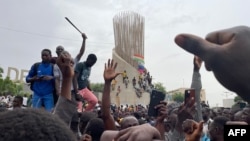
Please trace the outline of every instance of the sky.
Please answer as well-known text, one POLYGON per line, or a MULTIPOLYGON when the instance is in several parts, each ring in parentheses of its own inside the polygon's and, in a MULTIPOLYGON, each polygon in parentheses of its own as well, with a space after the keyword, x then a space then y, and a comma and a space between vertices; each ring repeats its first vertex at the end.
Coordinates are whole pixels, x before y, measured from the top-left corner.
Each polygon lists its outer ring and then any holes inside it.
MULTIPOLYGON (((55 49, 58 45, 63 45, 74 57, 78 53, 82 42, 81 34, 70 25, 64 18, 67 17, 83 32, 88 36, 85 53, 81 60, 84 61, 89 53, 95 53, 99 59, 93 68, 90 78, 91 82, 95 83, 99 82, 103 83, 103 75, 104 63, 110 58, 112 58, 112 50, 114 47, 114 41, 113 20, 114 16, 121 12, 128 11, 136 12, 145 18, 144 50, 145 66, 153 77, 153 82, 160 82, 166 87, 167 91, 173 90, 182 87, 190 87, 191 83, 193 67, 193 55, 183 50, 174 43, 175 36, 181 33, 190 33, 204 38, 209 32, 241 25, 250 26, 249 10, 250 1, 222 0, 130 0, 52 0, 1 0, 0 3, 0 65, 4 70, 6 76, 8 67, 14 67, 20 69, 29 70, 32 64, 41 60, 40 53, 42 49, 47 48, 52 50, 53 56, 56 56, 55 49)), ((212 72, 206 70, 203 63, 200 71, 202 79, 202 87, 206 92, 206 96, 211 106, 222 106, 222 98, 233 98, 235 94, 224 88, 215 78, 212 72)))

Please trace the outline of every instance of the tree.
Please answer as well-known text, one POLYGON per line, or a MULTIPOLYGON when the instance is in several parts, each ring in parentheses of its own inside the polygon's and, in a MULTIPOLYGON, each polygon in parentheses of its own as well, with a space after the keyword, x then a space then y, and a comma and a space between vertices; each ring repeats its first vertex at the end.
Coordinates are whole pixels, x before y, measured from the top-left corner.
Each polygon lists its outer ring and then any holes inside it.
POLYGON ((0 78, 0 93, 1 95, 5 94, 12 95, 21 95, 23 92, 24 94, 23 89, 23 83, 18 83, 12 81, 12 79, 11 81, 9 77, 7 77, 4 79, 0 78))
POLYGON ((91 83, 90 86, 92 90, 92 91, 97 92, 103 92, 104 87, 104 83, 91 83))
POLYGON ((180 93, 175 93, 175 95, 174 93, 172 97, 173 101, 180 102, 180 103, 184 101, 184 94, 180 93))
POLYGON ((0 67, 0 95, 6 94, 9 95, 15 95, 13 96, 19 95, 23 96, 25 94, 29 95, 29 93, 28 92, 24 92, 23 90, 24 84, 19 81, 15 82, 10 79, 10 77, 6 77, 5 79, 2 78, 3 76, 4 71, 3 68, 0 67))
POLYGON ((235 96, 234 98, 234 102, 242 101, 243 99, 239 96, 235 96))
POLYGON ((154 83, 154 87, 155 89, 160 91, 164 93, 166 93, 166 89, 161 82, 156 82, 158 83, 154 83))
POLYGON ((0 78, 4 77, 3 76, 2 74, 4 73, 3 67, 2 69, 0 66, 0 78))

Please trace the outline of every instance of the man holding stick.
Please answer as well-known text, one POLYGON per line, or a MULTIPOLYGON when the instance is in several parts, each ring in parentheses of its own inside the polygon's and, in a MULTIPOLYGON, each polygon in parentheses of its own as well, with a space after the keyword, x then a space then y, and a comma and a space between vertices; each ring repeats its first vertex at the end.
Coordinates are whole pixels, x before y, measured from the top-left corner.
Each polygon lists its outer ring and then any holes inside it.
MULTIPOLYGON (((56 79, 55 78, 56 92, 57 96, 59 96, 61 92, 62 75, 60 70, 57 64, 55 64, 54 67, 54 75, 56 79)), ((87 37, 85 33, 82 33, 82 39, 83 37, 82 45, 79 52, 76 56, 72 61, 72 63, 75 65, 72 67, 76 67, 74 66, 79 62, 85 51, 85 44, 87 37)), ((55 63, 56 61, 56 60, 64 50, 65 49, 61 46, 58 46, 56 49, 57 57, 53 57, 52 61, 50 62, 55 63)), ((75 96, 71 97, 75 99, 75 96)), ((73 91, 73 87, 72 85, 72 89, 73 91)))
MULTIPOLYGON (((64 47, 60 45, 56 48, 57 57, 52 57, 51 62, 51 63, 55 64, 53 69, 54 73, 55 81, 55 86, 56 94, 54 99, 56 99, 55 102, 56 103, 58 97, 61 93, 62 78, 62 74, 57 64, 56 65, 56 60, 64 50, 64 47)), ((81 32, 67 17, 64 18, 75 28, 81 33, 83 39, 82 44, 82 45, 79 52, 75 58, 71 60, 73 64, 73 67, 75 67, 75 65, 79 62, 85 51, 85 43, 87 38, 86 34, 81 32)), ((72 96, 72 100, 76 101, 76 96, 74 92, 73 94, 73 85, 71 86, 72 96)))

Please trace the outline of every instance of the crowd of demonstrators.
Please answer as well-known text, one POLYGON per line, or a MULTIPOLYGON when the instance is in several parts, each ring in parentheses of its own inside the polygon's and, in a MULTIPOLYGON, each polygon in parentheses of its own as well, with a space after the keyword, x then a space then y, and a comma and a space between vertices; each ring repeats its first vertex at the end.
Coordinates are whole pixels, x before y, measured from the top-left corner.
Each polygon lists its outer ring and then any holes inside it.
MULTIPOLYGON (((136 96, 141 99, 143 92, 148 92, 150 93, 153 87, 152 81, 152 77, 149 72, 145 69, 143 70, 145 71, 141 71, 137 73, 139 74, 135 74, 133 75, 138 75, 138 79, 137 80, 135 76, 131 77, 130 78, 134 78, 130 81, 133 83, 130 83, 128 74, 127 75, 127 70, 125 70, 121 73, 122 77, 122 81, 126 89, 127 88, 128 88, 131 84, 133 89, 134 88, 136 96)), ((113 79, 111 83, 111 85, 112 91, 117 90, 116 95, 118 96, 120 92, 121 88, 121 85, 115 85, 117 84, 117 80, 115 79, 113 79)))
MULTIPOLYGON (((250 43, 249 39, 250 35, 250 31, 249 27, 243 26, 239 26, 231 28, 213 32, 207 35, 206 39, 203 39, 194 35, 186 34, 181 34, 175 37, 175 41, 178 45, 187 51, 200 57, 205 63, 206 69, 213 72, 217 80, 225 87, 230 90, 235 92, 246 101, 249 103, 250 101, 249 88, 249 77, 246 72, 249 70, 248 63, 249 65, 250 60, 247 54, 249 54, 249 47, 250 43)), ((215 117, 213 114, 213 120, 208 130, 210 136, 208 137, 212 140, 224 140, 223 125, 228 124, 233 122, 227 122, 231 120, 223 116, 219 116, 215 117)), ((186 132, 186 140, 199 140, 202 135, 203 122, 198 123, 193 121, 187 122, 194 130, 190 132, 186 132)), ((249 117, 249 108, 245 108, 241 113, 246 113, 241 115, 244 123, 247 124, 247 120, 249 117)), ((241 120, 238 117, 237 120, 241 120)))
POLYGON ((18 101, 19 101, 23 102, 18 104, 18 105, 22 105, 20 106, 24 108, 27 107, 31 107, 29 101, 30 103, 31 98, 26 96, 26 95, 23 96, 19 95, 15 96, 10 94, 7 95, 5 94, 2 96, 0 96, 0 107, 11 109, 12 109, 16 106, 13 106, 16 104, 16 100, 19 99, 18 101))
MULTIPOLYGON (((105 128, 106 131, 107 130, 107 134, 109 133, 109 130, 115 130, 118 132, 123 131, 132 126, 137 126, 139 127, 141 125, 148 124, 155 128, 161 136, 160 140, 161 139, 165 139, 164 136, 165 131, 164 120, 167 116, 167 112, 168 110, 166 106, 166 102, 161 103, 155 107, 159 112, 159 113, 158 117, 148 117, 147 114, 147 109, 145 109, 141 106, 137 106, 135 109, 133 106, 129 107, 127 105, 124 109, 123 106, 118 108, 114 107, 110 108, 111 103, 110 98, 110 88, 112 80, 120 73, 115 72, 115 69, 117 65, 113 60, 109 60, 107 64, 105 65, 104 78, 105 81, 103 94, 102 101, 102 109, 101 107, 102 114, 102 118, 104 122, 105 128), (120 128, 117 128, 116 122, 120 123, 120 128)), ((193 107, 187 107, 187 105, 180 107, 176 109, 179 111, 173 110, 172 110, 177 115, 175 121, 178 122, 174 124, 174 133, 177 133, 182 136, 179 136, 173 135, 172 138, 175 137, 179 139, 184 139, 184 135, 182 132, 181 125, 184 120, 189 117, 193 117, 187 113, 192 113, 190 112, 186 112, 187 110, 194 109, 193 107)), ((105 136, 106 132, 105 130, 104 136, 105 136)), ((125 137, 121 137, 122 140, 125 137)), ((127 138, 129 138, 128 135, 127 138)))
MULTIPOLYGON (((27 81, 34 81, 33 87, 34 91, 33 98, 33 108, 22 108, 23 101, 21 97, 15 97, 13 110, 1 110, 0 115, 0 130, 5 132, 0 132, 1 138, 6 141, 19 140, 33 140, 88 141, 125 141, 123 140, 135 141, 139 140, 150 141, 162 140, 169 141, 180 141, 184 140, 189 141, 224 141, 224 125, 230 124, 243 125, 250 124, 250 107, 248 103, 245 107, 220 108, 214 109, 200 102, 201 78, 199 71, 204 60, 207 69, 212 70, 220 83, 227 88, 234 91, 246 101, 249 102, 249 86, 248 79, 242 76, 248 77, 248 64, 250 63, 248 46, 250 45, 250 41, 246 39, 250 38, 250 29, 242 26, 211 33, 207 36, 206 40, 193 35, 185 34, 178 35, 175 40, 178 45, 195 55, 193 61, 194 66, 193 71, 191 87, 195 89, 195 99, 190 98, 185 102, 179 105, 175 103, 168 103, 161 101, 158 105, 154 107, 158 114, 156 117, 149 117, 147 113, 149 108, 141 105, 112 105, 111 100, 112 80, 122 73, 116 71, 117 63, 112 60, 108 60, 103 71, 104 85, 102 100, 97 105, 97 101, 92 102, 87 100, 88 107, 86 111, 81 112, 76 115, 78 105, 74 98, 78 96, 84 97, 85 93, 89 83, 88 79, 80 77, 78 73, 82 73, 77 66, 79 64, 84 65, 88 72, 83 76, 89 76, 91 66, 95 64, 96 60, 96 55, 90 54, 85 62, 81 63, 77 63, 75 68, 70 54, 66 51, 62 51, 56 60, 56 64, 60 70, 62 78, 60 94, 53 110, 50 108, 53 97, 50 87, 46 89, 41 89, 54 79, 48 58, 51 58, 51 53, 46 49, 42 51, 42 59, 47 61, 41 63, 38 68, 46 72, 36 76, 34 72, 30 71, 27 81), (42 102, 46 111, 39 108, 42 102), (74 95, 72 95, 72 85, 74 81, 74 95), (83 84, 75 83, 78 78, 83 84), (79 122, 75 122, 74 118, 78 119, 79 122), (194 100, 197 104, 192 104, 194 100), (78 128, 72 128, 73 125, 78 128), (223 65, 222 69, 219 65, 223 65), (239 61, 234 61, 235 58, 239 61), (49 97, 49 100, 44 98, 49 97)), ((34 69, 34 64, 31 70, 34 69)))
POLYGON ((1 107, 5 107, 8 108, 12 106, 12 102, 14 98, 14 96, 10 95, 5 95, 7 94, 3 95, 0 97, 0 103, 1 107))
MULTIPOLYGON (((143 89, 143 91, 147 91, 147 89, 152 87, 152 76, 150 75, 150 71, 149 73, 146 69, 142 72, 139 72, 137 84, 138 84, 138 87, 143 89)), ((133 82, 133 86, 136 87, 136 81, 135 76, 132 80, 133 82)))
POLYGON ((12 107, 8 108, 8 110, 12 110, 18 108, 25 108, 23 104, 23 97, 18 95, 19 96, 15 96, 12 103, 12 107))
MULTIPOLYGON (((40 62, 35 63, 31 68, 27 77, 26 78, 26 82, 31 84, 31 90, 33 91, 32 98, 32 107, 36 107, 39 108, 43 106, 48 110, 46 111, 51 111, 56 103, 57 99, 60 94, 62 79, 62 75, 59 68, 56 63, 56 60, 64 50, 64 47, 60 45, 56 49, 56 51, 57 57, 52 57, 52 52, 48 49, 44 49, 42 52, 42 61, 40 62), (45 83, 49 83, 47 85, 51 86, 50 87, 46 87, 45 83), (53 97, 51 97, 51 92, 52 94, 53 97), (48 90, 46 92, 46 89, 50 89, 48 90)), ((83 41, 79 52, 76 56, 76 57, 72 59, 72 63, 76 64, 77 63, 79 62, 85 50, 85 42, 87 38, 87 37, 83 32, 82 35, 83 41)), ((72 89, 73 91, 73 87, 72 85, 72 89)))

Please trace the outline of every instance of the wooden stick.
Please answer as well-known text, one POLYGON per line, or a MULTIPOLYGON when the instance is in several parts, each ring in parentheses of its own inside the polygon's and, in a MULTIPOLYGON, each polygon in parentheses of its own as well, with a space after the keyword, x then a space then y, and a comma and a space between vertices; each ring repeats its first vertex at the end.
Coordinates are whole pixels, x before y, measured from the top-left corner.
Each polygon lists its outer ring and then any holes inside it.
POLYGON ((64 18, 78 31, 82 34, 82 33, 70 20, 66 17, 64 18))

